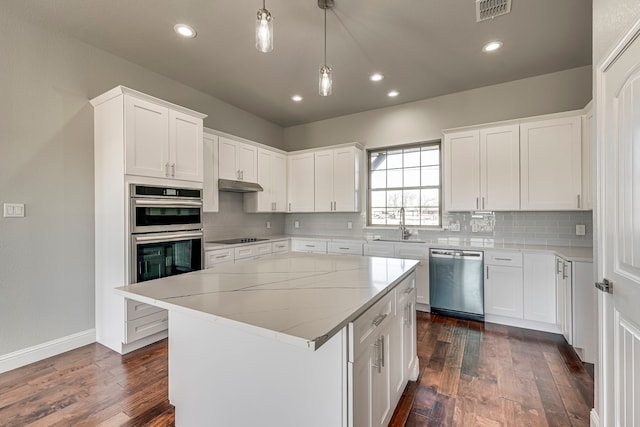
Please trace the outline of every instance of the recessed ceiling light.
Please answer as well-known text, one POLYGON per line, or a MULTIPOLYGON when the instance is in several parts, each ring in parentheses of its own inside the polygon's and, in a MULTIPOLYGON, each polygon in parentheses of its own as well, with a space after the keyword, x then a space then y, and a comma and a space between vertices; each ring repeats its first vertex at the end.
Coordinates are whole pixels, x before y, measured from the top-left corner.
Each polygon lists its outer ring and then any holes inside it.
POLYGON ((388 91, 387 96, 391 97, 395 97, 399 95, 399 92, 395 90, 393 90, 389 92, 388 91))
POLYGON ((496 50, 502 47, 503 43, 500 41, 492 41, 488 43, 482 48, 483 52, 491 52, 496 50))
POLYGON ((181 36, 185 37, 186 38, 192 38, 196 37, 197 33, 196 32, 193 28, 188 25, 184 24, 176 24, 174 27, 174 31, 181 36))
POLYGON ((380 81, 385 77, 380 73, 373 73, 369 78, 371 81, 376 82, 380 81))
POLYGON ((299 95, 294 95, 290 98, 295 102, 301 102, 303 99, 303 97, 299 95))

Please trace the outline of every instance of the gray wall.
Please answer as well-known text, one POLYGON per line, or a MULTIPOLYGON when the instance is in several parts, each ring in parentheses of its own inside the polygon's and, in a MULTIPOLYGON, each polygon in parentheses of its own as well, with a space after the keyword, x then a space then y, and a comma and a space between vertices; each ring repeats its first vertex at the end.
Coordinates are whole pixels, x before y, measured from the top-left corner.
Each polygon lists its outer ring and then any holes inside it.
POLYGON ((277 147, 283 147, 283 128, 273 124, 113 55, 72 39, 35 27, 3 12, 0 16, 0 159, 0 203, 17 202, 26 203, 26 217, 22 219, 0 218, 0 355, 89 329, 94 327, 93 150, 93 111, 88 101, 106 90, 121 84, 208 114, 204 125, 277 147))
POLYGON ((285 148, 290 151, 356 141, 361 143, 368 148, 439 139, 442 129, 565 111, 583 108, 591 99, 591 65, 569 70, 481 88, 410 103, 335 118, 287 128, 283 131, 285 148))

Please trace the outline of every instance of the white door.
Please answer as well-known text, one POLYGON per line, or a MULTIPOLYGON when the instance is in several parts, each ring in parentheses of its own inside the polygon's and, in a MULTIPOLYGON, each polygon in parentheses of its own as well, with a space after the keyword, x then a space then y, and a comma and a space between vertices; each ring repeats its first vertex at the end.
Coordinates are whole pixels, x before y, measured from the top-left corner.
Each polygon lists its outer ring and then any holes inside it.
POLYGON ((314 152, 301 154, 288 156, 288 199, 289 203, 288 212, 314 212, 314 152))
POLYGON ((519 125, 511 125, 480 130, 480 174, 481 194, 480 209, 513 211, 520 209, 520 163, 519 140, 519 125))
POLYGON ((248 144, 238 143, 238 156, 237 160, 238 168, 240 171, 240 180, 248 182, 257 182, 257 147, 248 144))
POLYGON ((315 153, 315 176, 314 180, 315 184, 315 212, 328 212, 333 210, 334 194, 334 150, 327 150, 325 151, 319 151, 315 153))
POLYGON ((219 139, 219 154, 218 158, 219 162, 219 179, 237 180, 240 179, 239 169, 237 164, 238 150, 238 142, 221 136, 219 139))
POLYGON ((341 148, 334 150, 333 179, 334 211, 349 212, 353 212, 358 210, 357 198, 358 182, 357 184, 358 175, 356 172, 356 162, 355 155, 360 152, 352 147, 341 148))
POLYGON ((599 320, 599 366, 597 403, 601 426, 640 426, 640 167, 640 60, 640 20, 630 33, 615 47, 596 73, 597 94, 596 98, 598 183, 596 224, 598 247, 598 282, 605 278, 613 282, 613 294, 600 292, 598 296, 599 320))
POLYGON ((171 176, 176 179, 203 182, 203 120, 180 112, 169 110, 169 141, 171 176))
POLYGON ((125 96, 125 174, 164 178, 170 175, 169 161, 168 108, 143 100, 129 96, 125 96))
POLYGON ((445 210, 450 211, 472 211, 481 209, 480 204, 480 160, 479 131, 470 131, 458 132, 451 134, 446 134, 444 138, 444 159, 445 167, 444 174, 445 210))

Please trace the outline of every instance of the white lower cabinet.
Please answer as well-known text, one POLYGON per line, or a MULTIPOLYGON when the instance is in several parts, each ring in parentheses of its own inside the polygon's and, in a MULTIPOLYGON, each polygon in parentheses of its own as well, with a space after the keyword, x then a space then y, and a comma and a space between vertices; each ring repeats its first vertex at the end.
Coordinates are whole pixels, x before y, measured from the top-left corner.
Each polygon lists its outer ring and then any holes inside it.
POLYGON ((327 241, 317 240, 312 240, 292 238, 291 245, 292 251, 296 252, 319 253, 327 253, 327 241))
POLYGON ((521 319, 523 318, 523 284, 522 253, 510 252, 485 251, 485 278, 484 282, 485 314, 497 315, 521 319))
POLYGON ((387 426, 409 378, 415 380, 417 376, 417 362, 415 324, 415 274, 412 274, 353 322, 349 324, 349 356, 348 371, 351 378, 348 385, 349 391, 349 425, 361 427, 387 426), (411 372, 404 366, 411 367, 411 372))
POLYGON ((233 263, 235 259, 234 254, 234 248, 227 248, 225 249, 211 250, 205 251, 205 268, 211 268, 219 264, 229 263, 233 263))
POLYGON ((332 254, 355 255, 363 255, 363 244, 358 242, 328 242, 327 249, 327 253, 332 254))

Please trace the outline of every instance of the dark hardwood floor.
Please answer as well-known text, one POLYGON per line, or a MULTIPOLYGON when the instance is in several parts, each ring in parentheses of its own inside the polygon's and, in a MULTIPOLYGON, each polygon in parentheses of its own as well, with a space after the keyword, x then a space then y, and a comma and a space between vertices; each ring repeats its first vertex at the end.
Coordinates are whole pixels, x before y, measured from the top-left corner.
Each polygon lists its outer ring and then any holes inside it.
MULTIPOLYGON (((421 372, 418 381, 409 383, 391 421, 392 426, 589 426, 589 410, 593 405, 593 379, 562 336, 491 324, 486 324, 418 313, 418 350, 421 372)), ((167 399, 167 344, 163 341, 124 356, 118 355, 97 343, 0 375, 0 426, 172 426, 174 421, 173 409, 167 399)))

